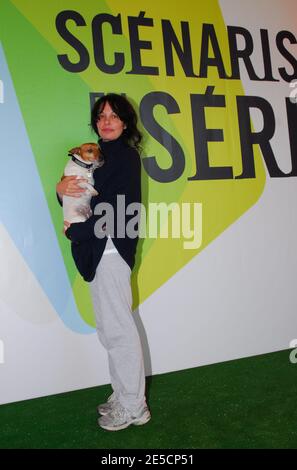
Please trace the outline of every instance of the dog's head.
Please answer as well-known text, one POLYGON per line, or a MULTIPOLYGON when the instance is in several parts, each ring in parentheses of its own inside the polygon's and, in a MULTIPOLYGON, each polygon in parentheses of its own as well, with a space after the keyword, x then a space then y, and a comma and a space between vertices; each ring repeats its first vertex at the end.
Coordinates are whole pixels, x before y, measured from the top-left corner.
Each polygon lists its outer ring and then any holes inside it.
POLYGON ((97 161, 99 162, 102 158, 102 153, 100 148, 98 144, 94 143, 85 143, 78 147, 72 148, 74 149, 69 150, 69 154, 73 155, 74 154, 79 155, 84 161, 89 162, 93 162, 97 161))

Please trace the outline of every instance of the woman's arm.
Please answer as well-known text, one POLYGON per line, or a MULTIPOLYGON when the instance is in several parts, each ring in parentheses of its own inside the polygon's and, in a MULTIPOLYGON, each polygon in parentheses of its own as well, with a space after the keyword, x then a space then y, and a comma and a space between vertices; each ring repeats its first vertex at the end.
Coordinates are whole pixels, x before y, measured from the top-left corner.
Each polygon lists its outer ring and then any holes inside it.
MULTIPOLYGON (((126 204, 133 202, 140 202, 141 196, 141 164, 139 155, 132 154, 131 157, 129 154, 126 159, 122 156, 118 156, 122 159, 121 165, 118 164, 117 170, 100 188, 98 186, 99 196, 96 196, 96 203, 105 202, 111 204, 116 213, 117 195, 124 194, 126 199, 126 204)), ((89 219, 84 222, 74 223, 66 230, 65 235, 71 240, 75 242, 80 242, 88 240, 95 237, 94 229, 96 223, 103 215, 93 215, 89 219)))

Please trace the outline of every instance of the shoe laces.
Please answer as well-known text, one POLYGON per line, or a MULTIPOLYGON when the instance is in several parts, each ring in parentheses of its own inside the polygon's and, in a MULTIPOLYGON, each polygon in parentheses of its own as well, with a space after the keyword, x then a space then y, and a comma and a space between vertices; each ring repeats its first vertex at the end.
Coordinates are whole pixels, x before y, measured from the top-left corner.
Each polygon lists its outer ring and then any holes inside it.
POLYGON ((110 415, 112 418, 119 419, 131 417, 128 411, 118 402, 117 402, 110 413, 110 415))

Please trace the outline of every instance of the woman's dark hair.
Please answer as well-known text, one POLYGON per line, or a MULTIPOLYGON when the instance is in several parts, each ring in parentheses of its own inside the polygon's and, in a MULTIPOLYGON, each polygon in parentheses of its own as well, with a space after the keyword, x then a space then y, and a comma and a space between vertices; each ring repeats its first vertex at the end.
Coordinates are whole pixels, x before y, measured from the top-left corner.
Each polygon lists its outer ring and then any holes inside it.
POLYGON ((117 114, 127 127, 124 130, 122 136, 126 143, 140 151, 141 149, 140 144, 142 139, 142 135, 137 127, 137 122, 138 120, 137 115, 133 107, 129 101, 124 96, 113 93, 110 93, 103 96, 95 102, 91 112, 91 126, 95 133, 98 135, 97 123, 99 114, 102 112, 106 103, 109 103, 110 107, 112 108, 113 112, 117 114))

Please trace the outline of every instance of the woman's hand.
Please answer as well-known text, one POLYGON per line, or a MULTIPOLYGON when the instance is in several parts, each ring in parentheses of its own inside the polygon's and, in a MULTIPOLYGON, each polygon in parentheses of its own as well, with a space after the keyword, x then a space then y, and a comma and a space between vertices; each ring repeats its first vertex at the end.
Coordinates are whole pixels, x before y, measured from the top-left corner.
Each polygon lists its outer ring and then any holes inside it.
POLYGON ((65 233, 66 231, 70 226, 71 225, 68 221, 64 221, 63 233, 66 237, 65 233))
POLYGON ((63 195, 74 197, 80 197, 82 193, 86 192, 86 188, 81 188, 79 184, 83 182, 87 182, 87 179, 78 177, 74 175, 75 176, 63 176, 61 180, 56 186, 56 190, 61 200, 63 195))

